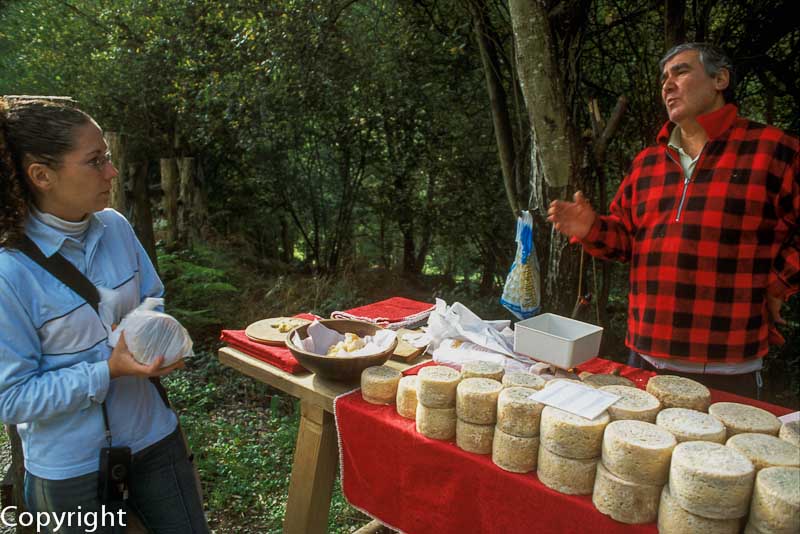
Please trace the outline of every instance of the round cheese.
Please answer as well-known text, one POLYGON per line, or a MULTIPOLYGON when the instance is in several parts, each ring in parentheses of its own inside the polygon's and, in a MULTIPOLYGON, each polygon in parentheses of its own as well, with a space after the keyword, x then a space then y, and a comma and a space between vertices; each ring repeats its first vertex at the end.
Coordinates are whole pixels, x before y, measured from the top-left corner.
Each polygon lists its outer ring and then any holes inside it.
POLYGON ((461 380, 469 378, 485 378, 500 381, 504 374, 504 366, 500 363, 477 360, 464 363, 461 370, 461 380))
POLYGON ((661 407, 660 401, 653 395, 635 387, 631 387, 618 385, 604 386, 599 389, 620 396, 620 399, 608 408, 608 412, 612 421, 617 420, 639 420, 654 423, 657 415, 661 407))
POLYGON ((422 404, 418 404, 416 412, 416 428, 419 433, 429 438, 440 440, 449 440, 456 436, 456 417, 455 408, 429 408, 422 404))
POLYGON ((610 374, 603 374, 581 373, 579 376, 582 382, 596 388, 601 388, 607 386, 619 386, 636 387, 634 382, 618 375, 610 374))
POLYGON ((782 424, 778 434, 779 438, 784 440, 800 448, 800 420, 782 424))
POLYGON ((790 467, 770 467, 759 471, 755 483, 750 511, 749 523, 759 531, 774 533, 800 533, 800 468, 790 467))
POLYGON ((766 532, 761 530, 756 527, 750 522, 748 522, 745 527, 743 534, 774 534, 771 532, 766 532))
POLYGON ((530 472, 536 469, 539 444, 539 437, 521 437, 508 434, 495 427, 494 437, 491 450, 492 454, 492 461, 499 467, 507 471, 518 473, 525 473, 530 472))
POLYGON ((721 444, 725 444, 727 433, 724 425, 716 418, 706 413, 684 408, 669 408, 657 413, 656 424, 664 428, 673 434, 679 443, 687 441, 709 441, 721 444))
POLYGON ((726 426, 728 437, 742 433, 762 433, 777 436, 781 426, 780 420, 774 415, 762 409, 744 404, 731 402, 720 402, 710 405, 708 412, 719 420, 726 426))
POLYGON ((604 412, 594 419, 590 420, 547 405, 541 413, 540 434, 541 444, 556 454, 569 458, 586 459, 598 457, 601 453, 603 432, 610 419, 608 413, 604 412))
POLYGON ((417 392, 418 376, 405 376, 400 379, 397 392, 396 401, 397 413, 403 417, 410 419, 415 419, 416 415, 417 401, 417 392))
POLYGON ((398 385, 402 374, 399 370, 386 366, 373 366, 363 370, 361 376, 361 386, 362 396, 365 401, 375 404, 390 404, 394 403, 396 398, 398 385))
POLYGON ((716 443, 704 441, 678 443, 674 450, 671 463, 669 481, 670 493, 682 508, 690 512, 707 518, 718 519, 733 519, 742 517, 747 514, 755 472, 752 464, 744 455, 733 449, 716 443))
POLYGON ((771 435, 755 433, 736 434, 727 441, 726 446, 736 449, 749 459, 757 471, 764 468, 773 466, 792 467, 800 467, 800 449, 792 444, 771 435))
POLYGON ((620 522, 631 524, 647 523, 656 521, 661 490, 661 485, 648 485, 631 482, 618 477, 605 468, 602 461, 597 464, 597 470, 593 489, 592 500, 598 511, 620 522))
POLYGON ((675 407, 692 409, 704 412, 708 410, 710 402, 710 392, 707 387, 693 380, 682 377, 667 375, 658 375, 650 378, 646 387, 646 391, 652 394, 660 400, 663 408, 671 408, 675 407))
POLYGON ((514 372, 510 373, 506 373, 501 380, 504 387, 523 387, 537 390, 541 390, 545 385, 546 381, 538 375, 534 375, 526 372, 514 372))
POLYGON ((485 378, 466 378, 461 381, 457 387, 456 406, 456 412, 459 419, 475 424, 494 424, 496 420, 497 402, 498 397, 503 388, 502 384, 496 380, 485 378))
MULTIPOLYGON (((667 482, 672 451, 678 443, 670 432, 651 423, 635 420, 612 421, 605 429, 602 447, 602 461, 606 468, 617 476, 627 481, 639 484, 662 485, 667 482)), ((654 499, 658 501, 658 491, 654 499)))
POLYGON ((553 453, 540 443, 538 454, 537 476, 544 485, 558 492, 573 495, 587 495, 592 494, 597 466, 600 458, 578 459, 569 458, 553 453))
POLYGON ((545 386, 546 387, 548 387, 558 382, 563 381, 567 381, 578 384, 586 386, 582 381, 574 379, 564 378, 553 378, 551 379, 546 381, 545 386))
POLYGON ((669 485, 665 485, 662 490, 658 513, 658 534, 738 534, 740 530, 740 519, 711 519, 693 514, 681 508, 669 492, 669 485))
POLYGON ((541 414, 545 406, 529 398, 534 393, 530 388, 518 387, 511 387, 503 390, 498 396, 497 411, 497 428, 508 434, 521 437, 531 437, 539 435, 540 420, 541 414))
POLYGON ((455 406, 456 398, 456 389, 460 380, 460 375, 458 371, 446 366, 429 366, 421 368, 418 374, 418 387, 417 394, 418 402, 425 406, 433 408, 451 408, 455 406))
POLYGON ((492 452, 492 444, 494 433, 494 425, 490 424, 486 425, 479 425, 470 423, 457 419, 456 428, 456 442, 458 447, 468 452, 479 454, 488 454, 492 452))

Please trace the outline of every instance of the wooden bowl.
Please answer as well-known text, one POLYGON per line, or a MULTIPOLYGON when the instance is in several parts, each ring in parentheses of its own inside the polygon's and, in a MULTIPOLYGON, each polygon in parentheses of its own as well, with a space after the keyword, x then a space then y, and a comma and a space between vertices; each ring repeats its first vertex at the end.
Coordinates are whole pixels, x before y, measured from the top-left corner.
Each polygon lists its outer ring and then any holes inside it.
MULTIPOLYGON (((308 352, 296 346, 292 341, 296 332, 302 339, 306 338, 308 325, 302 325, 290 331, 286 338, 286 346, 299 362, 307 369, 317 374, 319 377, 337 381, 355 381, 359 379, 362 371, 368 367, 382 365, 391 357, 397 345, 396 339, 388 349, 374 355, 358 356, 332 356, 320 355, 308 352)), ((361 337, 370 336, 381 330, 379 326, 362 321, 342 319, 326 319, 318 321, 323 325, 342 334, 352 333, 361 337)))

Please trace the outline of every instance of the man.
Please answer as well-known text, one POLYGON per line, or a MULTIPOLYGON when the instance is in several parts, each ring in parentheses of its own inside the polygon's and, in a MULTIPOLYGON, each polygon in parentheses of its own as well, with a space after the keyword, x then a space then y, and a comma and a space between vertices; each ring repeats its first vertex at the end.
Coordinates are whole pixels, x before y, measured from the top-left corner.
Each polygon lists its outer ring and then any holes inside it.
POLYGON ((691 377, 709 386, 757 398, 761 385, 760 370, 770 342, 783 342, 774 324, 783 324, 780 306, 800 286, 800 170, 798 140, 776 129, 741 118, 732 102, 732 68, 729 59, 710 45, 689 42, 671 49, 661 61, 662 98, 670 119, 657 136, 657 144, 639 153, 613 200, 608 216, 597 215, 581 192, 575 193, 574 202, 553 201, 547 215, 558 231, 579 240, 588 253, 601 258, 630 262, 629 315, 626 341, 634 365, 691 377))

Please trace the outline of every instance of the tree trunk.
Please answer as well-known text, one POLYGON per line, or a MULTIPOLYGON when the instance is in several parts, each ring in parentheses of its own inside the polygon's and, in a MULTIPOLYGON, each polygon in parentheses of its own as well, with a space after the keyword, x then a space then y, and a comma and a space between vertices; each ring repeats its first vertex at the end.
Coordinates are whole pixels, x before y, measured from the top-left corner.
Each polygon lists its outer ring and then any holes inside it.
POLYGON ((685 0, 665 0, 664 26, 665 50, 669 50, 673 47, 686 41, 685 8, 685 0))
POLYGON ((162 158, 160 161, 161 184, 163 193, 163 206, 164 216, 167 222, 166 241, 167 247, 175 247, 178 241, 178 206, 179 180, 177 164, 175 158, 162 158))
POLYGON ((157 255, 153 227, 152 214, 149 196, 147 162, 142 163, 132 163, 128 165, 129 174, 133 187, 133 226, 138 237, 143 246, 154 265, 158 270, 157 255))
POLYGON ((196 171, 195 158, 189 157, 177 158, 177 163, 179 178, 179 182, 177 202, 177 241, 183 245, 190 244, 191 239, 190 234, 190 230, 192 223, 197 221, 192 221, 192 208, 196 194, 196 171))
POLYGON ((105 137, 112 155, 113 163, 118 172, 118 176, 112 181, 110 199, 110 207, 128 217, 127 206, 126 191, 130 189, 127 183, 128 181, 127 158, 126 148, 127 140, 126 136, 117 132, 105 132, 105 137))

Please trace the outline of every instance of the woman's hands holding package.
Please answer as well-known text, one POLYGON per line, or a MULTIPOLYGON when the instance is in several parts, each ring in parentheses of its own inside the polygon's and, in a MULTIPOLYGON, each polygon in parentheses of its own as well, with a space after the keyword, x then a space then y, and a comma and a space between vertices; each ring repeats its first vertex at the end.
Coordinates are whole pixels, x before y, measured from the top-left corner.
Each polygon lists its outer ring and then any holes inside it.
POLYGON ((108 361, 109 370, 111 379, 123 376, 158 377, 165 375, 178 368, 183 368, 185 364, 183 359, 167 367, 161 368, 164 359, 161 355, 153 361, 151 365, 145 365, 141 364, 134 359, 133 354, 128 350, 123 331, 120 335, 118 343, 114 348, 108 361))

